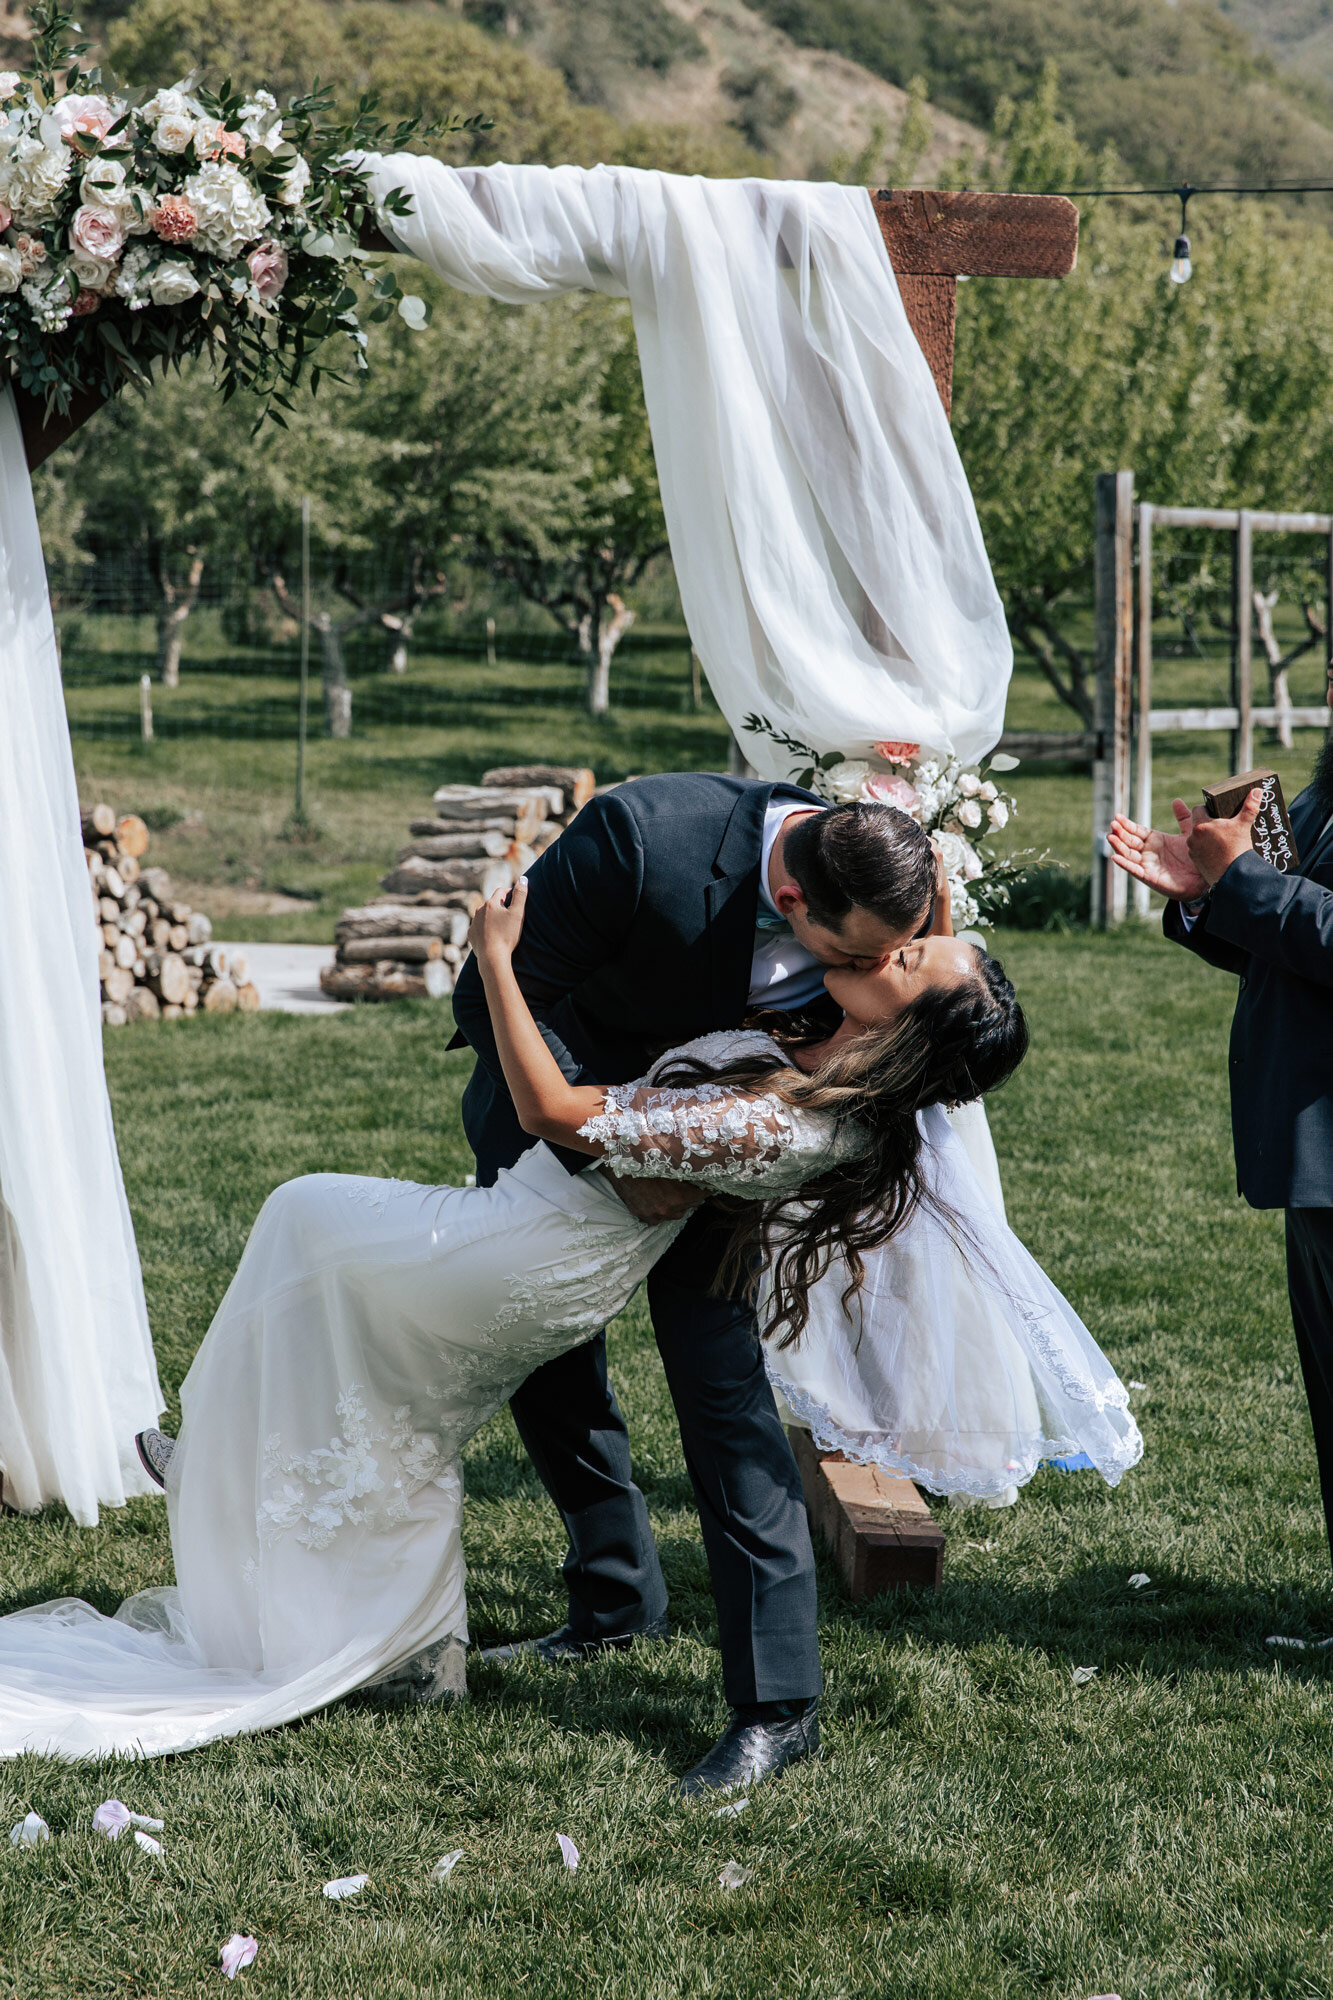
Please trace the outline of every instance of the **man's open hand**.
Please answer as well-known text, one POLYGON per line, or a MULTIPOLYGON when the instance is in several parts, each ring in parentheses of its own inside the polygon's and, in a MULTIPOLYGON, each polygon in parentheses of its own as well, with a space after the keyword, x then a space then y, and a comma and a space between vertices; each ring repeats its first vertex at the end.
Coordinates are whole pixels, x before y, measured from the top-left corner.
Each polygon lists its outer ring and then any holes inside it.
POLYGON ((1193 855, 1192 840, 1200 822, 1210 826, 1232 823, 1211 821, 1200 808, 1193 813, 1178 799, 1172 802, 1179 829, 1175 834, 1160 833, 1118 815, 1113 821, 1107 837, 1114 861, 1123 871, 1147 884, 1149 888, 1172 900, 1198 901, 1207 895, 1210 879, 1202 874, 1193 855))
POLYGON ((1236 859, 1252 850, 1251 829, 1263 803, 1262 788, 1254 787, 1249 791, 1238 812, 1230 818, 1212 818, 1198 815, 1188 841, 1189 856, 1198 873, 1209 886, 1216 883, 1236 859))
POLYGON ((706 1191, 690 1184, 664 1178, 621 1177, 604 1165, 601 1170, 629 1211, 640 1221, 650 1226, 686 1217, 707 1198, 706 1191))

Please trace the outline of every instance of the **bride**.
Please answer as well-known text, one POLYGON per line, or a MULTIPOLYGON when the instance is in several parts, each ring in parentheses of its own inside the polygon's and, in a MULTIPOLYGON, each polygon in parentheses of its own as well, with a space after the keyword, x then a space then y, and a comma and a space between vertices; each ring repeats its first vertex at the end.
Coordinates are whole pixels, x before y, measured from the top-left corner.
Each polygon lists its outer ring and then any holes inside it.
MULTIPOLYGON (((466 1638, 459 1450, 538 1364, 593 1334, 622 1309, 682 1223, 640 1224, 597 1170, 570 1176, 547 1147, 574 1148, 624 1174, 684 1179, 735 1202, 737 1269, 765 1258, 769 1317, 795 1352, 838 1249, 842 1317, 855 1303, 855 1281, 920 1209, 936 1212, 955 1263, 965 1262, 1006 1373, 1022 1373, 1040 1434, 1076 1442, 1113 1481, 1140 1448, 1123 1392, 1089 1335, 1039 1273, 1017 1298, 984 1274, 1005 1228, 963 1163, 953 1165, 948 1216, 932 1187, 930 1108, 980 1094, 1009 1075, 1027 1047, 1024 1019, 998 965, 956 938, 925 938, 871 972, 830 969, 825 982, 845 1016, 831 1039, 789 1047, 749 1028, 710 1034, 661 1058, 641 1082, 607 1088, 567 1084, 528 1010, 509 961, 522 929, 526 883, 480 909, 471 931, 507 1081, 524 1128, 538 1142, 491 1188, 450 1189, 352 1176, 312 1175, 278 1188, 261 1211, 235 1277, 183 1385, 180 1438, 149 1434, 144 1449, 165 1478, 177 1585, 130 1598, 111 1619, 70 1598, 0 1618, 0 1754, 158 1754, 289 1721, 363 1686, 415 1674, 424 1685, 457 1675, 466 1638)), ((850 1363, 896 1333, 892 1291, 880 1289, 850 1363)), ((971 1328, 971 1360, 984 1366, 984 1327, 971 1328)))

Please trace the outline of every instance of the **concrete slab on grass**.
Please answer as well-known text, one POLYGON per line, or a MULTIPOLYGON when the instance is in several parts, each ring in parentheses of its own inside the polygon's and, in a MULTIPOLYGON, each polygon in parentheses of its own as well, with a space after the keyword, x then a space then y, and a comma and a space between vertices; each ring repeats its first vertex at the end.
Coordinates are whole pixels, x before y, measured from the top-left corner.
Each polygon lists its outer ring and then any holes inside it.
POLYGON ((280 1011, 305 1014, 344 1011, 347 1004, 330 999, 319 988, 320 969, 334 960, 333 946, 277 943, 229 943, 219 940, 226 950, 243 953, 247 962, 247 976, 259 989, 261 1011, 280 1011))

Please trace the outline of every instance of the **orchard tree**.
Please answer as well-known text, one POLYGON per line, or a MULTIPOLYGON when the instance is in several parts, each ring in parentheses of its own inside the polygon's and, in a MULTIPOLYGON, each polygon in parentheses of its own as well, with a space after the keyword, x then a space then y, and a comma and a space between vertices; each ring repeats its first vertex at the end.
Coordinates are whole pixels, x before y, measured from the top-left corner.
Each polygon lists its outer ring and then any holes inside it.
POLYGON ((591 715, 603 715, 609 707, 611 662, 617 645, 635 618, 623 596, 668 544, 635 342, 627 306, 600 304, 584 321, 585 360, 598 371, 597 407, 601 422, 590 434, 591 457, 565 513, 542 525, 525 516, 513 516, 506 532, 484 537, 478 556, 491 573, 507 581, 563 624, 586 667, 586 703, 591 715))
POLYGON ((198 600, 206 570, 243 551, 245 514, 253 480, 250 423, 234 404, 225 407, 204 366, 193 365, 159 379, 145 398, 127 394, 101 410, 61 452, 58 472, 38 487, 48 559, 53 559, 52 531, 57 527, 56 496, 62 492, 67 530, 71 505, 78 505, 74 536, 89 557, 126 553, 140 557, 156 595, 156 672, 165 687, 178 685, 185 625, 198 600))

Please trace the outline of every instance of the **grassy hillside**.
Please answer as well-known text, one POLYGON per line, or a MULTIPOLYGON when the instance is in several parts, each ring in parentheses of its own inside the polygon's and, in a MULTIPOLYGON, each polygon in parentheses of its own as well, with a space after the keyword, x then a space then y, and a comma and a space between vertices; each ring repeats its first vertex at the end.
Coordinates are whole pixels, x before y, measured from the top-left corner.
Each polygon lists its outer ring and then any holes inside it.
POLYGON ((1323 87, 1333 87, 1333 0, 1219 0, 1223 12, 1251 37, 1257 46, 1269 53, 1281 69, 1323 87))
POLYGON ((1250 36, 1262 17, 1282 16, 1332 35, 1329 0, 1232 0, 1231 18, 1204 0, 1106 0, 1096 9, 1072 0, 755 0, 756 10, 800 43, 837 51, 896 83, 922 73, 936 102, 966 118, 987 122, 1000 96, 1027 94, 1050 59, 1059 64, 1062 98, 1086 143, 1111 143, 1136 174, 1177 179, 1333 177, 1333 92, 1288 76, 1250 36))

